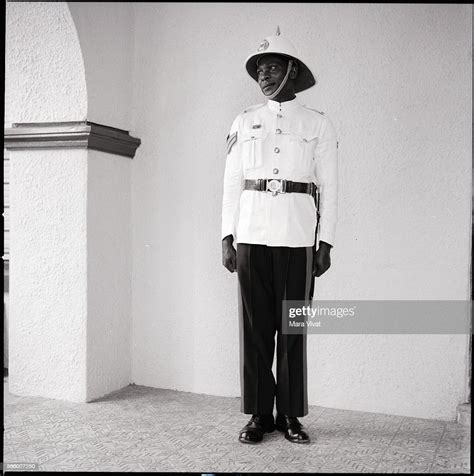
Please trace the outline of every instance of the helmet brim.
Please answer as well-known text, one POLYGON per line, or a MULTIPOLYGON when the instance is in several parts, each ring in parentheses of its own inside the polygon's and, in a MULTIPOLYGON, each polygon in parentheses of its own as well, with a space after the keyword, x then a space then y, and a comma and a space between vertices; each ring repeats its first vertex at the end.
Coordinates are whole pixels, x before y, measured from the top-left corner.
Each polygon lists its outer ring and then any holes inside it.
POLYGON ((248 73, 257 83, 257 61, 263 56, 273 54, 282 56, 296 60, 298 64, 298 74, 294 81, 295 87, 295 93, 297 93, 308 89, 316 84, 316 80, 311 71, 302 60, 296 57, 282 53, 268 51, 254 54, 247 58, 245 66, 248 73))

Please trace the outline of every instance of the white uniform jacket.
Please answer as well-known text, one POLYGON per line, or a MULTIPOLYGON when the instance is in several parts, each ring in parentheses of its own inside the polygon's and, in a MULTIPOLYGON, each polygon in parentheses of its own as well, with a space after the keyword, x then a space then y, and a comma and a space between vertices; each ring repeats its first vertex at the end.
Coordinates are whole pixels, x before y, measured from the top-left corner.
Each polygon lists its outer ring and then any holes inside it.
POLYGON ((221 239, 232 233, 235 243, 251 243, 272 246, 304 247, 313 246, 315 242, 316 212, 314 200, 310 194, 298 193, 273 193, 243 189, 244 179, 284 179, 300 182, 314 182, 320 190, 320 219, 318 239, 334 245, 337 216, 337 184, 338 180, 337 139, 333 124, 324 114, 304 106, 296 98, 282 103, 271 100, 243 111, 234 120, 227 139, 227 154, 224 177, 221 239))

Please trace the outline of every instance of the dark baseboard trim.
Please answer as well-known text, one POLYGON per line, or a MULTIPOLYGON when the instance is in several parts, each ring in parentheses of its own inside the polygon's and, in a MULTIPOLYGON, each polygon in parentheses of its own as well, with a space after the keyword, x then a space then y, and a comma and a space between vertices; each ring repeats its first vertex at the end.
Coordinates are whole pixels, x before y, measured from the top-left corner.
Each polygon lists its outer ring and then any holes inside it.
POLYGON ((4 137, 4 147, 9 150, 47 149, 68 148, 83 148, 101 151, 127 157, 133 158, 138 147, 141 143, 140 139, 131 136, 127 131, 87 121, 78 121, 74 122, 13 123, 11 128, 5 128, 4 137))

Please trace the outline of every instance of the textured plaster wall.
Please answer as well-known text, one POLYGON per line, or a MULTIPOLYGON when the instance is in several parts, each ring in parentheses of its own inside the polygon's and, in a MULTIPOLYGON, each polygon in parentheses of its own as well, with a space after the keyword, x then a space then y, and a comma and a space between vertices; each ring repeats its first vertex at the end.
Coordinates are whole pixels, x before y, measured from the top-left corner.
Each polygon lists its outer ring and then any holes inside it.
MULTIPOLYGON (((22 395, 34 395, 78 401, 87 401, 127 385, 130 381, 131 220, 130 213, 130 159, 96 151, 64 149, 37 151, 16 151, 11 153, 11 279, 9 332, 10 336, 9 391, 22 395)), ((7 3, 6 122, 91 120, 87 107, 88 98, 81 50, 75 26, 66 3, 24 3, 7 3)), ((118 111, 109 104, 126 104, 122 96, 95 101, 92 110, 118 111)), ((125 111, 92 119, 117 127, 125 127, 125 111)), ((113 67, 122 52, 118 51, 102 58, 102 70, 110 71, 110 80, 114 75, 113 67)), ((102 86, 91 72, 92 101, 102 86)), ((121 59, 122 63, 130 63, 130 57, 121 59)), ((100 61, 96 57, 95 70, 100 61)))
POLYGON ((67 2, 77 30, 84 62, 87 83, 88 101, 88 120, 127 130, 130 130, 131 115, 132 65, 133 37, 133 17, 134 11, 131 2, 67 2))
MULTIPOLYGON (((265 36, 274 34, 277 23, 311 65, 320 84, 298 96, 303 103, 324 111, 334 121, 339 137, 340 177, 340 217, 331 270, 317 281, 315 299, 468 299, 469 279, 471 175, 471 5, 293 4, 141 4, 135 4, 133 129, 143 141, 132 167, 133 299, 132 381, 139 384, 210 394, 235 396, 240 395, 236 274, 230 275, 221 264, 220 218, 226 135, 234 117, 244 108, 263 101, 256 85, 244 72, 243 62, 265 36)), ((429 418, 454 419, 456 405, 464 400, 467 342, 466 336, 380 335, 310 335, 308 341, 309 404, 429 418)))
POLYGON ((87 95, 83 62, 75 27, 66 3, 62 2, 51 3, 45 2, 6 2, 5 69, 5 122, 68 121, 85 120, 87 112, 87 95))
POLYGON ((32 395, 78 401, 83 401, 86 393, 85 381, 86 369, 87 268, 86 263, 86 203, 84 199, 87 193, 87 150, 48 150, 48 151, 11 152, 11 207, 10 288, 9 348, 9 389, 13 394, 32 395))
MULTIPOLYGON (((87 151, 82 150, 11 151, 11 221, 9 319, 9 389, 13 393, 81 401, 85 398, 87 290, 86 243, 87 151)), ((16 3, 6 2, 6 38, 5 123, 85 120, 87 108, 87 96, 83 64, 74 24, 65 3, 16 3)))

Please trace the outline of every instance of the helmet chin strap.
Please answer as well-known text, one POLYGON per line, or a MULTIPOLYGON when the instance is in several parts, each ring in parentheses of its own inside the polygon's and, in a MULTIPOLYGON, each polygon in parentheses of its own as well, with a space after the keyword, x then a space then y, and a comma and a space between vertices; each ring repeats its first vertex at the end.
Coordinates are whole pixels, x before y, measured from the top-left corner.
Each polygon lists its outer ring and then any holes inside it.
POLYGON ((280 85, 272 94, 268 95, 264 93, 263 93, 266 97, 268 99, 272 99, 279 94, 287 82, 288 80, 292 65, 293 65, 293 60, 290 59, 288 63, 287 71, 280 85))

